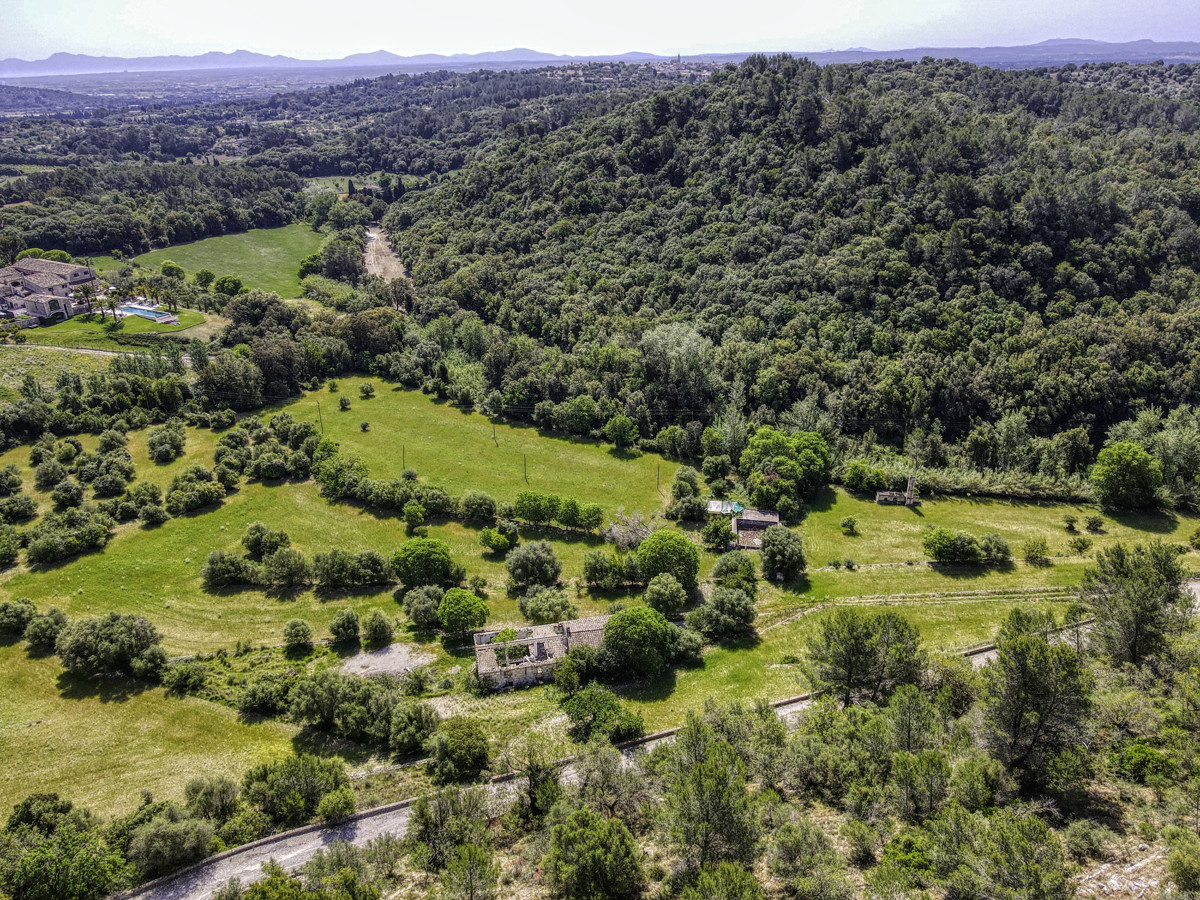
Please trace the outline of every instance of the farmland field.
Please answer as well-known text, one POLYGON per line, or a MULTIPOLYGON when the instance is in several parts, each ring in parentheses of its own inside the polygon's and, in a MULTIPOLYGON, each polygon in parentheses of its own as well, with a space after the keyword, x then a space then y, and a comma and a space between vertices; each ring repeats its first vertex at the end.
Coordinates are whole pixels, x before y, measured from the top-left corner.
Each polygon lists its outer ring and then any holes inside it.
MULTIPOLYGON (((142 267, 156 269, 166 260, 171 260, 182 266, 189 278, 198 270, 205 267, 218 275, 237 275, 247 287, 276 293, 285 298, 298 297, 300 292, 298 272, 301 260, 320 249, 325 236, 304 224, 295 224, 271 229, 256 229, 243 233, 223 235, 152 251, 133 258, 142 267)), ((100 272, 115 273, 122 263, 109 257, 98 257, 92 260, 100 272)))

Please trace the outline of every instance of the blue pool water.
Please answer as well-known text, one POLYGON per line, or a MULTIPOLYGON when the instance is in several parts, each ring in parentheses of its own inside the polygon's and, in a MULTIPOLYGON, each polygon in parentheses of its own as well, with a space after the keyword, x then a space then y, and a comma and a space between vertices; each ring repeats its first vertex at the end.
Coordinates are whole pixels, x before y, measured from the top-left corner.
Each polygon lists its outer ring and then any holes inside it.
POLYGON ((155 321, 160 321, 171 318, 171 314, 163 311, 149 310, 126 305, 119 308, 127 315, 135 315, 155 321))

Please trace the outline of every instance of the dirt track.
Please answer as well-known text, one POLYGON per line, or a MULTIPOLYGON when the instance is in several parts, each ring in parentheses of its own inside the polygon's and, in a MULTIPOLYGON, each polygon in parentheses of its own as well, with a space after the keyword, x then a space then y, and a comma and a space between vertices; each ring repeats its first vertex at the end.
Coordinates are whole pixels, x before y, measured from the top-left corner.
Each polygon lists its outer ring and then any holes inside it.
POLYGON ((406 269, 389 244, 387 233, 377 226, 371 226, 366 233, 366 242, 364 250, 364 260, 368 273, 379 276, 386 282, 407 277, 406 269))

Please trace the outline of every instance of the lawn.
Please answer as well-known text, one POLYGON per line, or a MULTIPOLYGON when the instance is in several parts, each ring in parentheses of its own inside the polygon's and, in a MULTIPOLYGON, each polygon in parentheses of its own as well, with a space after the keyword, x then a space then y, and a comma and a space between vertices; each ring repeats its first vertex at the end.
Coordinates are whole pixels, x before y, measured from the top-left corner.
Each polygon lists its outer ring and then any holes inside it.
MULTIPOLYGON (((299 268, 302 259, 319 250, 325 236, 304 223, 269 229, 257 229, 242 233, 223 235, 152 251, 135 257, 134 261, 143 267, 156 270, 165 260, 172 260, 182 267, 189 278, 199 269, 208 269, 218 276, 233 275, 240 277, 246 287, 274 292, 287 299, 300 296, 299 268)), ((113 272, 123 264, 109 257, 96 257, 93 261, 98 270, 106 273, 113 272)))
POLYGON ((222 774, 237 778, 255 762, 289 753, 298 729, 280 722, 246 723, 228 707, 193 698, 168 697, 161 688, 141 689, 121 679, 89 684, 64 677, 56 657, 28 658, 23 643, 0 646, 0 732, 0 809, 7 809, 32 792, 57 791, 106 815, 135 809, 141 802, 140 791, 150 791, 156 798, 181 797, 185 783, 196 776, 222 774))
POLYGON ((176 313, 180 325, 165 325, 137 316, 126 316, 115 321, 109 316, 102 317, 98 314, 80 315, 58 324, 25 330, 30 344, 64 347, 109 350, 129 352, 140 348, 120 343, 115 339, 117 335, 168 334, 188 334, 206 322, 206 317, 198 311, 181 309, 176 313))
POLYGON ((11 401, 19 398, 19 388, 25 376, 32 373, 42 385, 52 386, 60 374, 75 373, 86 375, 102 371, 108 368, 108 358, 92 354, 24 345, 2 344, 0 348, 0 401, 11 401))
POLYGON ((620 508, 649 516, 662 510, 677 464, 652 453, 628 456, 597 442, 542 433, 533 427, 495 423, 480 413, 459 410, 416 391, 404 390, 376 380, 377 395, 368 401, 360 398, 358 388, 367 379, 353 378, 340 381, 338 394, 319 390, 268 412, 266 417, 283 408, 299 419, 322 424, 326 434, 338 442, 343 451, 361 455, 374 477, 398 477, 406 466, 417 470, 423 478, 457 494, 470 490, 485 491, 501 501, 512 501, 520 491, 530 489, 551 492, 602 505, 610 519, 620 508), (340 412, 337 401, 343 396, 351 399, 352 409, 340 412), (359 425, 368 420, 371 430, 363 432, 359 425))

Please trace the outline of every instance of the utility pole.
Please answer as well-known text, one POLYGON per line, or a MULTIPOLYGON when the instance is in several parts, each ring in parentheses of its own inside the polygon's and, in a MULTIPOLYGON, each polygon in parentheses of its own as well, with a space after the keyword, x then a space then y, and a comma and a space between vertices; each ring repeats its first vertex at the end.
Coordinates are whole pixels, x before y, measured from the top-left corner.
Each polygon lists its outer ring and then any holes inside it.
POLYGON ((317 406, 321 430, 322 434, 324 433, 323 422, 323 416, 322 414, 319 399, 317 402, 317 406))

